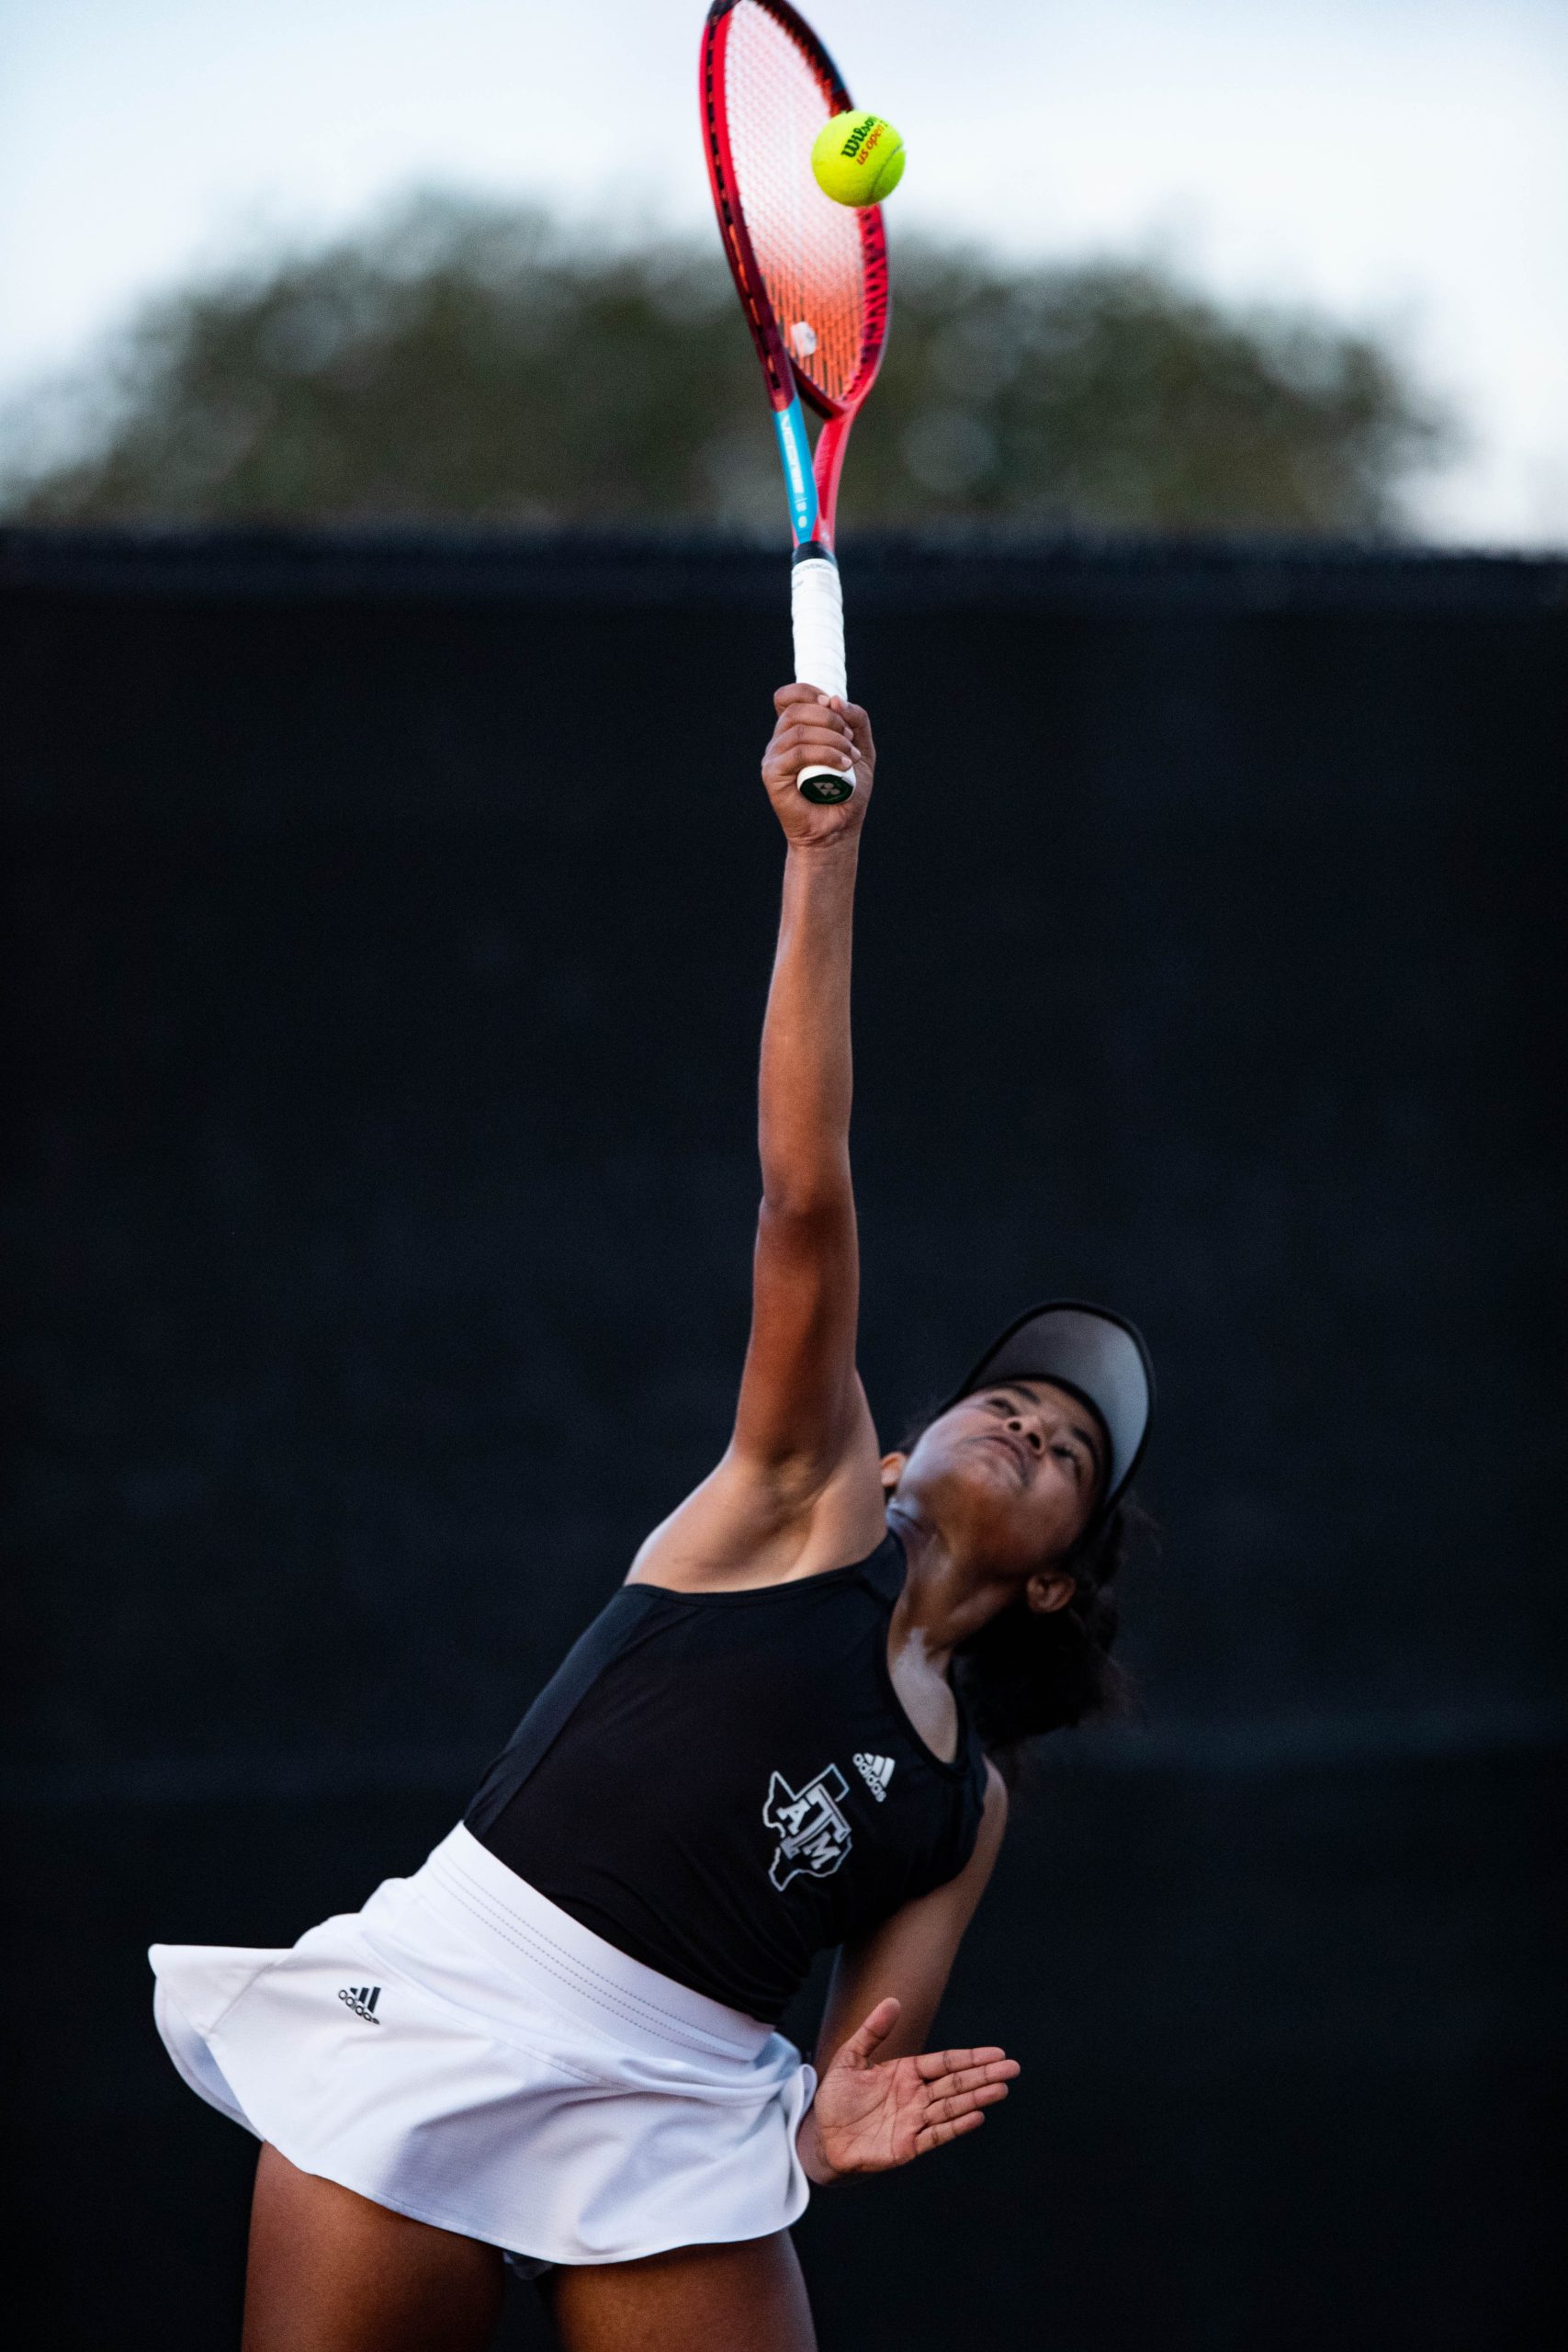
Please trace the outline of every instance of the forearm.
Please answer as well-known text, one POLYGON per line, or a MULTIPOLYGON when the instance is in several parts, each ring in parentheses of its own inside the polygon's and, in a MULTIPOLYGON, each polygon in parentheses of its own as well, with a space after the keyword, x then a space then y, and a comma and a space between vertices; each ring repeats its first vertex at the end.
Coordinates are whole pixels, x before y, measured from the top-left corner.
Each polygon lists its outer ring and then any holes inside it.
POLYGON ((941 1930, 945 1922, 931 1922, 936 1932, 911 1932, 909 1922, 900 1928, 896 1916, 858 1951, 840 1950, 835 1962, 811 2060, 819 2075, 826 2072, 841 2045, 850 2039, 877 2001, 892 1994, 900 2003, 899 2021, 887 2040, 886 2054, 893 2057, 923 2050, 951 1972, 956 1948, 941 1930))
POLYGON ((852 1088, 851 993, 852 921, 859 836, 854 832, 821 844, 791 843, 786 858, 778 942, 762 1035, 759 1094, 759 1138, 765 1203, 773 1209, 808 1208, 842 1193, 849 1183, 848 1143, 852 1088))
POLYGON ((815 2066, 823 2074, 874 2004, 891 1995, 899 2004, 898 2022, 884 2038, 885 2055, 913 2052, 924 2049, 961 1944, 991 1874, 1005 1833, 1008 1804, 1006 1788, 995 1766, 988 1764, 982 1817, 973 1850, 963 1871, 945 1883, 908 1902, 881 1924, 838 1952, 815 2051, 815 2066))

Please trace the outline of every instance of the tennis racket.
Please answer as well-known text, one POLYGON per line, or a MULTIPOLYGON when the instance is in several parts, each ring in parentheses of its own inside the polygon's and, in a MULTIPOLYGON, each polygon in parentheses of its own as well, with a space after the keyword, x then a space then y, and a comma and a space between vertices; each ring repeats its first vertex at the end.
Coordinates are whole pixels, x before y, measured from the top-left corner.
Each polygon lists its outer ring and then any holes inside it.
MULTIPOLYGON (((853 103, 829 54, 788 0, 714 0, 705 26, 701 62, 701 100, 710 181, 725 250, 761 364, 777 434, 794 539, 792 600, 795 679, 841 697, 847 694, 841 587, 834 550, 836 499, 849 432, 878 371, 888 320, 888 274, 880 207, 855 209, 835 204, 818 188, 810 165, 811 145, 824 123, 853 103), (802 401, 823 419, 813 458, 802 401)), ((802 770, 797 787, 812 801, 833 804, 853 793, 854 775, 820 766, 802 770)))

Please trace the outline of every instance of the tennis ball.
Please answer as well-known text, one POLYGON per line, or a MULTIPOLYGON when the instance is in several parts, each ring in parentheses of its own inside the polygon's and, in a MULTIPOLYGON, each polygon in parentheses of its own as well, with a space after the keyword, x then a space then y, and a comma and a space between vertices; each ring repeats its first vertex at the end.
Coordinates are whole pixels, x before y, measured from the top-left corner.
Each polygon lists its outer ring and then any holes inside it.
POLYGON ((904 171, 905 151, 900 135, 890 122, 873 113, 852 110, 833 117, 815 138, 811 156, 813 174, 825 193, 836 202, 858 208, 880 202, 897 187, 904 171))

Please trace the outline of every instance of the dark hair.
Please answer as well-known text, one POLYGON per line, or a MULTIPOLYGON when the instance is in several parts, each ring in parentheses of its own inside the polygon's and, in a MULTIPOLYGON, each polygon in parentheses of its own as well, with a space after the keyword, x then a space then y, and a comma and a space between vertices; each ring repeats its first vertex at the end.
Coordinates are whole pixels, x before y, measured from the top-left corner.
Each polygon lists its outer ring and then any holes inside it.
MULTIPOLYGON (((1120 1624, 1120 1604, 1114 1583, 1128 1556, 1153 1531, 1153 1522, 1130 1494, 1124 1493, 1106 1511, 1099 1512, 1067 1554, 1050 1564, 1074 1577, 1077 1589, 1069 1601, 1053 1611, 1036 1611, 1020 1595, 954 1652, 954 1679, 983 1746, 1010 1788, 1017 1783, 1027 1743, 1054 1731, 1131 1712, 1134 1685, 1112 1656, 1120 1624)), ((899 1448, 910 1452, 926 1421, 899 1448)))

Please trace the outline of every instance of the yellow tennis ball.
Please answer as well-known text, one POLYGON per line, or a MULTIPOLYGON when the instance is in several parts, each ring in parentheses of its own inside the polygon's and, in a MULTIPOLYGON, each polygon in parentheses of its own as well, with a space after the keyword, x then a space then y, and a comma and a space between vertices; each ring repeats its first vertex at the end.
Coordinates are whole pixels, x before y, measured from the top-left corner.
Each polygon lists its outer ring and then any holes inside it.
POLYGON ((889 121, 873 113, 853 109, 832 118, 816 137, 810 156, 814 175, 825 193, 836 202, 858 208, 880 202, 897 187, 905 168, 905 150, 900 135, 889 121))

